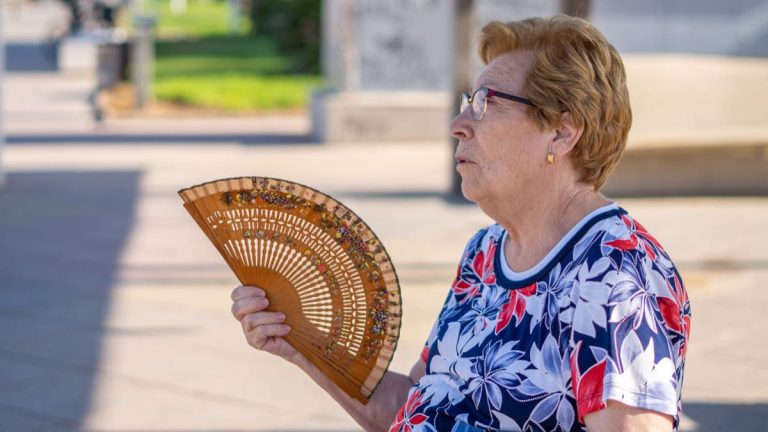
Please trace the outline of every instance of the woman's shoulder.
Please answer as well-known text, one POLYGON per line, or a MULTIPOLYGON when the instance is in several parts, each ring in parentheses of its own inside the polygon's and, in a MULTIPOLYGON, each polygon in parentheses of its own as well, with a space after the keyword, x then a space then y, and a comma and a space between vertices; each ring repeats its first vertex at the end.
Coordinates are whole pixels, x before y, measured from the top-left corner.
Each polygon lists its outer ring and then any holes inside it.
POLYGON ((475 234, 470 237, 465 249, 468 251, 482 249, 487 249, 491 244, 498 243, 498 240, 503 233, 503 229, 498 223, 486 226, 478 230, 475 234))
POLYGON ((484 262, 492 262, 498 242, 499 237, 502 230, 498 224, 494 224, 483 227, 473 234, 466 244, 461 257, 460 266, 480 260, 484 262))
POLYGON ((599 245, 604 256, 615 252, 619 252, 634 256, 637 260, 643 258, 653 262, 664 261, 667 266, 671 265, 671 260, 667 252, 658 240, 636 219, 622 208, 619 213, 612 217, 605 220, 596 227, 601 238, 599 245))
POLYGON ((599 280, 612 286, 632 286, 636 289, 653 294, 667 295, 668 288, 676 283, 680 284, 680 276, 671 258, 661 244, 644 226, 623 209, 620 213, 599 222, 573 247, 573 257, 580 267, 576 272, 578 277, 593 281, 599 280))

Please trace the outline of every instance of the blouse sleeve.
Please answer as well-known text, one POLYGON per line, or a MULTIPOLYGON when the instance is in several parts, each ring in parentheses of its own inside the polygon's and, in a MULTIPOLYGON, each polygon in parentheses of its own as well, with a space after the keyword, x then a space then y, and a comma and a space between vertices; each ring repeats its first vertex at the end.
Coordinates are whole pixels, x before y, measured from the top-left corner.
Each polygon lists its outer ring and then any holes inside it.
POLYGON ((677 425, 687 331, 681 328, 681 322, 690 323, 689 308, 676 271, 665 277, 652 261, 644 260, 633 261, 636 257, 615 267, 607 262, 595 262, 591 268, 580 273, 573 322, 570 357, 572 385, 577 404, 578 419, 583 423, 583 416, 604 408, 609 398, 633 407, 648 409, 673 416, 677 425), (594 267, 604 267, 605 271, 593 272, 594 267))

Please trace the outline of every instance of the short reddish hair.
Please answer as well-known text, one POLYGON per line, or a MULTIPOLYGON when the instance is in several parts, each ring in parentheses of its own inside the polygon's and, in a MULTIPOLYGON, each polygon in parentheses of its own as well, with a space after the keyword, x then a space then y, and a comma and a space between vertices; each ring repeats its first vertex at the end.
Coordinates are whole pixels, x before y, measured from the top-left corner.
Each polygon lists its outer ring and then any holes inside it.
POLYGON ((568 110, 577 126, 584 129, 581 137, 571 153, 571 160, 581 175, 581 180, 593 185, 599 191, 618 163, 625 147, 632 120, 632 116, 623 63, 617 51, 594 26, 585 20, 564 15, 558 15, 548 18, 534 18, 505 23, 493 21, 480 30, 479 53, 485 65, 501 54, 519 50, 531 50, 535 59, 526 79, 524 89, 526 95, 537 107, 529 107, 528 114, 544 128, 559 127, 561 113, 568 110))

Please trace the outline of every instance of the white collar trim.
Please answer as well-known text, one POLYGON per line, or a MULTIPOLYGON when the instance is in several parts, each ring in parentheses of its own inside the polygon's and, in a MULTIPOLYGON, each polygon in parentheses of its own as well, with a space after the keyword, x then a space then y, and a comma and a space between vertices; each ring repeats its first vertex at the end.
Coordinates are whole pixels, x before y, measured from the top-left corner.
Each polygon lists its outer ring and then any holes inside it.
POLYGON ((550 262, 582 227, 595 217, 605 212, 615 210, 619 208, 616 203, 610 203, 593 211, 580 220, 552 249, 542 260, 533 267, 523 272, 516 272, 508 266, 505 254, 505 246, 508 236, 505 229, 502 233, 502 240, 500 246, 501 250, 500 252, 501 268, 505 277, 511 280, 522 280, 534 276, 550 263, 550 262))

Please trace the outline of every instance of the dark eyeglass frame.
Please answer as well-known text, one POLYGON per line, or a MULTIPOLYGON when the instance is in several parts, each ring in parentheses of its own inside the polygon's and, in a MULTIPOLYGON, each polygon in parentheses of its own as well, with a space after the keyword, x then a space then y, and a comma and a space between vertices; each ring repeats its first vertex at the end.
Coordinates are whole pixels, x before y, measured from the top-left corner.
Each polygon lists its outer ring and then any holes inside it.
POLYGON ((490 97, 498 97, 534 107, 537 107, 533 102, 528 99, 494 90, 487 87, 480 87, 471 96, 466 93, 462 93, 461 98, 460 113, 464 111, 467 107, 472 107, 473 118, 478 121, 482 119, 487 108, 487 102, 490 97), (478 113, 474 106, 474 102, 479 92, 484 93, 482 110, 478 113))

